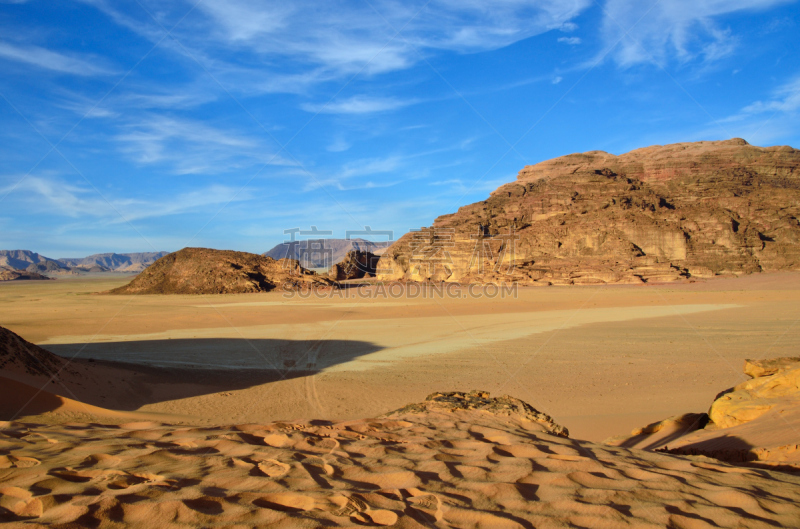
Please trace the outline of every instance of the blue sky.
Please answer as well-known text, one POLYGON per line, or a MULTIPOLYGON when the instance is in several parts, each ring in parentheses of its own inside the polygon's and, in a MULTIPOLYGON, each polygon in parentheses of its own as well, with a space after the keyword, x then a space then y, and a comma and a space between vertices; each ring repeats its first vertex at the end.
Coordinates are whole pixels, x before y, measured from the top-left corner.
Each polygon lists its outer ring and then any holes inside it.
POLYGON ((800 144, 800 2, 788 0, 565 0, 296 1, 192 0, 0 0, 0 249, 31 249, 52 257, 81 256, 96 252, 174 250, 191 245, 261 252, 284 240, 283 229, 317 227, 344 238, 346 230, 394 230, 395 238, 465 204, 484 199, 495 187, 512 180, 523 166, 568 153, 600 149, 617 154, 652 144, 743 137, 755 145, 800 144))

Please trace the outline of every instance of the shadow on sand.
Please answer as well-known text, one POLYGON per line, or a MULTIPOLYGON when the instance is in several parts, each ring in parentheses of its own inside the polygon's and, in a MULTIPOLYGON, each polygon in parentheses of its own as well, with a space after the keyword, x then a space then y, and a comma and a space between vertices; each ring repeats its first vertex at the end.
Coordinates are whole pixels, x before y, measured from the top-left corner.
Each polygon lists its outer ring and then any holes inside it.
POLYGON ((380 350, 380 346, 368 342, 351 340, 224 339, 181 339, 44 345, 44 348, 64 358, 75 358, 74 362, 88 368, 90 376, 80 378, 64 378, 63 382, 79 400, 93 405, 129 411, 147 404, 220 392, 237 390, 286 379, 312 375, 325 369, 380 350))

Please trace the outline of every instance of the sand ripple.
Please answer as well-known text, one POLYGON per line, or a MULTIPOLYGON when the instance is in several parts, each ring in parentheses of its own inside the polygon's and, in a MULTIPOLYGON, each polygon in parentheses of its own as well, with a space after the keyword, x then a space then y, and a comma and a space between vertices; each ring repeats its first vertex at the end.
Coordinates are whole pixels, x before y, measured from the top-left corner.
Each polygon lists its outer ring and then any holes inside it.
POLYGON ((797 526, 800 516, 800 477, 766 470, 736 467, 706 458, 661 454, 577 441, 547 433, 541 424, 512 417, 498 417, 484 411, 462 410, 335 423, 320 421, 192 428, 146 423, 102 427, 86 424, 47 426, 10 422, 0 425, 0 521, 88 527, 161 527, 165 526, 242 527, 394 526, 411 528, 434 527, 741 527, 797 526))

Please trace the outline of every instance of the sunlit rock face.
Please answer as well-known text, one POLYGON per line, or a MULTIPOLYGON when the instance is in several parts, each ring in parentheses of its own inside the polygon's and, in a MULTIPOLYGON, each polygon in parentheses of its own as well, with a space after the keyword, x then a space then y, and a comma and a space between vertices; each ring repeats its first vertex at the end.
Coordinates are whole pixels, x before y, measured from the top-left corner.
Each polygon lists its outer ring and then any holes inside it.
POLYGON ((516 281, 533 284, 573 284, 667 282, 683 278, 800 269, 800 151, 789 147, 755 147, 740 139, 724 141, 687 143, 648 147, 617 156, 599 151, 569 155, 522 168, 516 181, 501 186, 486 200, 460 208, 456 213, 438 217, 431 227, 407 234, 387 250, 378 264, 379 279, 485 282, 516 281))

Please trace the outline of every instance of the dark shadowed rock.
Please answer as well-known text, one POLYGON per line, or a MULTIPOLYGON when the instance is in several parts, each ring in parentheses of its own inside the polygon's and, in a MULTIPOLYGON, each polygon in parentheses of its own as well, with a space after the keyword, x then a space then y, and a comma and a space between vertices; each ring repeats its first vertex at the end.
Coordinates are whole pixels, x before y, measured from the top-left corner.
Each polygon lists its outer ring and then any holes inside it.
POLYGON ((376 272, 376 267, 380 257, 370 252, 353 250, 348 252, 343 260, 332 267, 329 273, 329 277, 336 281, 355 279, 360 279, 366 277, 374 277, 376 272))

